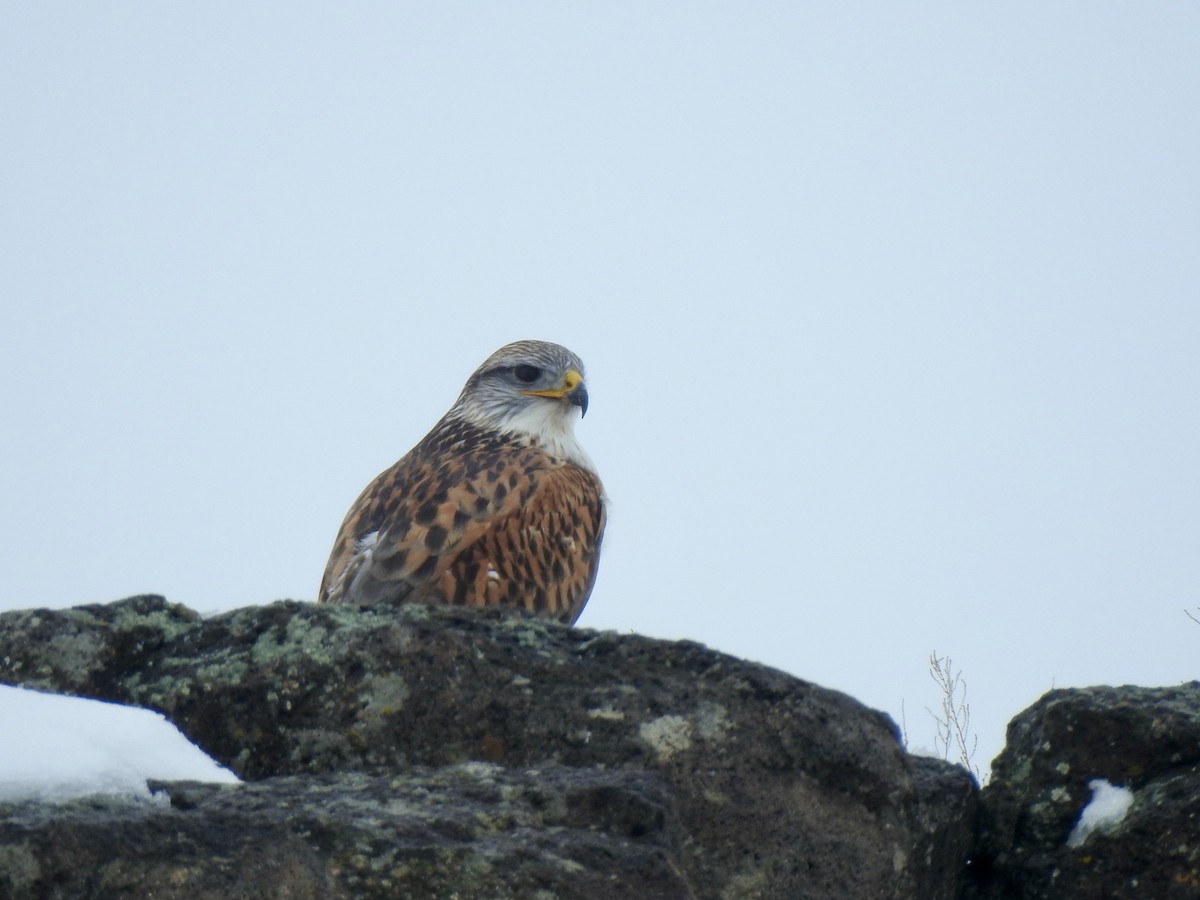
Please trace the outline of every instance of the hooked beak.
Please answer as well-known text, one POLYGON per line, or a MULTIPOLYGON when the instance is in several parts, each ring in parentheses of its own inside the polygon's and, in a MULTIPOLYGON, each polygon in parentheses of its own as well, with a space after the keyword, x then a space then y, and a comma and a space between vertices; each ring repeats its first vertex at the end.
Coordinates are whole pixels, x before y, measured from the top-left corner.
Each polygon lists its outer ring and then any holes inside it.
POLYGON ((527 391, 521 391, 526 395, 550 398, 564 401, 581 409, 581 417, 586 414, 588 406, 588 393, 583 381, 583 377, 578 371, 571 369, 566 372, 561 386, 555 389, 527 391))

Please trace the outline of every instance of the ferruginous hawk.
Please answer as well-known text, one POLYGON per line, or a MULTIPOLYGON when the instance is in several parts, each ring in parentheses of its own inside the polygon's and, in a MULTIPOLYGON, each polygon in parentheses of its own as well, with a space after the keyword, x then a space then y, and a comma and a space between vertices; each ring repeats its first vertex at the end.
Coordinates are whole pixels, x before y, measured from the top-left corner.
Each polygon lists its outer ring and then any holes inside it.
POLYGON ((485 361, 468 380, 457 401, 424 439, 399 461, 375 478, 351 507, 337 537, 320 588, 319 601, 369 605, 380 601, 439 602, 471 606, 508 605, 573 624, 593 591, 606 516, 603 488, 592 463, 572 433, 575 420, 586 412, 588 400, 580 358, 560 345, 537 341, 521 341, 504 346, 485 361))

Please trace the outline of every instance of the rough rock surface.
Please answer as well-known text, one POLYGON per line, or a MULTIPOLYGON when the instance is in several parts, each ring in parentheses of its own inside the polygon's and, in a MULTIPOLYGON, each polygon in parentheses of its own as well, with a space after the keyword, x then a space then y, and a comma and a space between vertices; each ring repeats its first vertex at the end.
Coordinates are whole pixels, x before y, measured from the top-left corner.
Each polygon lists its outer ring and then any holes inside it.
POLYGON ((466 763, 433 771, 417 768, 401 774, 348 773, 318 776, 283 776, 240 786, 182 783, 162 785, 171 801, 160 804, 86 800, 55 807, 28 803, 9 806, 0 820, 0 897, 13 898, 52 896, 226 900, 231 897, 346 898, 438 897, 450 893, 469 898, 518 898, 538 895, 607 898, 693 896, 684 877, 674 866, 680 835, 668 788, 648 773, 609 773, 559 768, 515 772, 490 763, 466 763))
POLYGON ((994 763, 991 783, 982 791, 979 840, 971 865, 974 884, 965 893, 970 898, 1092 898, 1109 897, 1200 898, 1200 681, 1169 688, 1103 687, 1051 691, 1014 719, 1009 726, 1006 747, 994 763), (1077 847, 1066 846, 1068 837, 1092 795, 1088 783, 1097 778, 1133 791, 1133 803, 1124 817, 1110 829, 1093 833, 1077 847))
POLYGON ((428 896, 610 896, 951 898, 969 847, 976 792, 963 770, 903 754, 892 721, 843 695, 694 644, 578 630, 507 613, 418 606, 367 609, 282 602, 207 618, 149 595, 103 606, 0 615, 0 682, 150 707, 166 714, 202 749, 252 782, 237 788, 173 787, 170 809, 0 808, 0 887, 22 885, 28 896, 388 896, 406 889, 428 896), (272 851, 257 854, 250 848, 265 836, 272 851))

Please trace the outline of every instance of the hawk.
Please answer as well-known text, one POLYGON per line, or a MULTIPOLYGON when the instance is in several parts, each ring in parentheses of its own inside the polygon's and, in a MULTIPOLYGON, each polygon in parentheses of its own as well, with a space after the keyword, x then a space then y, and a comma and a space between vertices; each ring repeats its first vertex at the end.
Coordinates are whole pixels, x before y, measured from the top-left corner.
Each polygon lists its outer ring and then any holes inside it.
POLYGON ((588 400, 581 359, 563 346, 542 341, 518 341, 496 351, 469 378, 455 404, 413 449, 370 483, 349 510, 336 539, 321 584, 317 601, 370 605, 382 601, 514 606, 570 624, 577 620, 593 588, 606 518, 604 489, 593 465, 573 434, 574 421, 587 412, 588 400))

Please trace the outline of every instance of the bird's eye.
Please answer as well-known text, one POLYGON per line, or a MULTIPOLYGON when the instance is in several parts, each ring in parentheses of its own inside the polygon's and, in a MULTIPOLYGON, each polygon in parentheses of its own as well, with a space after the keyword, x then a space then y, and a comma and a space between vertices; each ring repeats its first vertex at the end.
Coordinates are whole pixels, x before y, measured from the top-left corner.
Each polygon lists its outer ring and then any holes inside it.
POLYGON ((542 370, 534 366, 526 364, 522 364, 514 367, 513 372, 517 380, 525 384, 530 384, 536 381, 542 373, 542 370))

